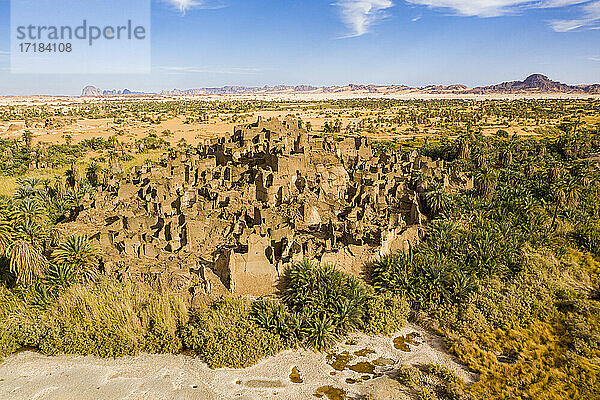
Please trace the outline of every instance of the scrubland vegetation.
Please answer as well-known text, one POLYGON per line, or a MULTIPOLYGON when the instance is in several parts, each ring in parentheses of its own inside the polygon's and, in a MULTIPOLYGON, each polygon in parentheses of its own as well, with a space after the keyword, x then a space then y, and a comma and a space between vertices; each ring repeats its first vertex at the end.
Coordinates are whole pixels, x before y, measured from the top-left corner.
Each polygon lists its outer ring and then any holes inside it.
MULTIPOLYGON (((380 151, 416 151, 436 159, 443 159, 474 178, 474 189, 457 194, 443 190, 443 182, 431 181, 417 174, 411 177, 420 192, 428 216, 425 241, 409 252, 389 255, 370 265, 363 279, 306 261, 288 269, 277 297, 257 299, 229 298, 191 310, 176 297, 118 277, 106 276, 96 250, 86 237, 64 235, 59 226, 80 211, 82 199, 103 183, 89 164, 84 178, 64 186, 57 180, 22 179, 13 197, 0 199, 0 358, 27 346, 45 354, 92 354, 109 358, 141 352, 162 353, 192 352, 201 356, 211 367, 245 367, 282 350, 299 346, 324 351, 349 332, 362 331, 372 335, 396 332, 408 318, 445 336, 452 353, 464 364, 481 375, 479 381, 467 388, 446 370, 432 365, 402 368, 396 378, 426 399, 600 398, 600 194, 598 102, 482 102, 477 109, 463 112, 449 102, 413 102, 411 111, 399 113, 396 118, 446 128, 450 134, 408 145, 401 142, 380 143, 380 151), (507 122, 526 118, 539 124, 538 134, 518 137, 498 128, 494 135, 483 135, 479 126, 494 119, 507 122)), ((117 118, 155 111, 173 115, 183 112, 203 118, 190 104, 164 104, 151 105, 91 106, 79 112, 89 116, 110 114, 117 118)), ((9 175, 25 172, 31 152, 24 141, 0 141, 1 171, 9 175)), ((56 160, 76 161, 92 143, 52 147, 56 160)), ((376 110, 390 106, 387 102, 357 101, 356 107, 376 110)), ((353 107, 352 101, 321 106, 335 117, 336 107, 353 107)), ((236 112, 253 112, 252 105, 239 103, 236 112)), ((143 145, 152 147, 161 141, 154 136, 143 145)), ((19 113, 4 111, 4 119, 19 113)))

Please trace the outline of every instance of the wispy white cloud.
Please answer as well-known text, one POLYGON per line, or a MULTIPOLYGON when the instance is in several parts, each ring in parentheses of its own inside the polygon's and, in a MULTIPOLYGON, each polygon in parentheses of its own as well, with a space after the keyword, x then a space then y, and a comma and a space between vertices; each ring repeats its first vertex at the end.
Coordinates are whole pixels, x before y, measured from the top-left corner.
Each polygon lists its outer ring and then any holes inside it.
POLYGON ((579 18, 562 20, 553 20, 549 22, 552 29, 558 32, 566 32, 582 28, 599 29, 600 19, 600 1, 594 1, 581 6, 581 17, 579 18))
POLYGON ((176 8, 183 14, 190 9, 197 7, 202 5, 202 2, 195 0, 164 0, 165 2, 170 4, 176 8))
POLYGON ((588 59, 589 61, 600 62, 600 57, 588 57, 588 59))
POLYGON ((548 21, 551 28, 557 32, 566 32, 583 28, 590 29, 599 29, 600 19, 600 0, 480 0, 405 0, 407 3, 426 6, 433 9, 440 9, 449 11, 454 14, 462 16, 474 16, 483 18, 517 14, 528 9, 563 8, 575 6, 580 13, 580 17, 571 19, 554 20, 548 21))
POLYGON ((418 16, 413 18, 412 17, 411 22, 416 22, 422 19, 422 16, 418 16))
POLYGON ((556 8, 570 6, 584 3, 590 0, 404 0, 407 2, 413 4, 426 6, 435 9, 445 9, 462 16, 493 17, 514 14, 528 8, 556 8))
POLYGON ((252 75, 259 74, 265 70, 260 68, 244 67, 228 67, 224 68, 218 67, 204 67, 182 66, 158 66, 157 69, 162 72, 173 74, 200 73, 217 74, 240 75, 252 75))
MULTIPOLYGON (((542 1, 541 4, 536 4, 540 8, 557 8, 570 6, 580 4, 582 4, 591 1, 589 0, 578 0, 580 1, 572 0, 545 0, 547 1, 542 1)), ((536 5, 534 2, 534 6, 536 5)))
POLYGON ((350 33, 343 37, 354 37, 363 35, 369 32, 370 27, 374 24, 387 16, 385 10, 394 6, 393 0, 338 0, 334 5, 340 8, 341 17, 343 22, 349 27, 350 33))
POLYGON ((163 0, 163 2, 171 5, 177 9, 183 16, 188 10, 195 9, 216 9, 226 7, 218 0, 163 0))

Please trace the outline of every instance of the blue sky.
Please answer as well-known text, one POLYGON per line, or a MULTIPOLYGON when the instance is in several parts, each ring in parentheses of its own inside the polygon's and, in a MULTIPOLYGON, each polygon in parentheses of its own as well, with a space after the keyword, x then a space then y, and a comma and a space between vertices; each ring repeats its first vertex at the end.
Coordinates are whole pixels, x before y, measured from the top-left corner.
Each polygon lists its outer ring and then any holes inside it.
POLYGON ((532 73, 543 73, 554 79, 569 83, 600 83, 600 1, 562 0, 288 0, 152 0, 152 73, 137 75, 18 75, 10 74, 10 0, 0 0, 0 95, 23 94, 50 94, 77 95, 87 83, 106 89, 119 88, 148 91, 167 89, 239 85, 256 86, 282 84, 342 85, 348 83, 421 85, 460 83, 470 86, 484 85, 523 78, 532 73))

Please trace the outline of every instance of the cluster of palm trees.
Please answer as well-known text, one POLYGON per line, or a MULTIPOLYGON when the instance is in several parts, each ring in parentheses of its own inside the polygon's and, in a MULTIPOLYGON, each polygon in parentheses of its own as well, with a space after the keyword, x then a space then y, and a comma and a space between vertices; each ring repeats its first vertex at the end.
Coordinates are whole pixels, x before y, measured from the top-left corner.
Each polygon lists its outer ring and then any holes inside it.
POLYGON ((62 188, 60 179, 54 182, 33 178, 21 179, 13 199, 3 198, 0 202, 0 241, 2 252, 0 263, 3 270, 2 279, 6 285, 26 286, 36 283, 46 283, 53 286, 65 287, 75 282, 94 280, 98 272, 99 262, 98 253, 86 237, 74 235, 64 237, 55 224, 71 217, 74 210, 79 208, 81 200, 90 187, 83 182, 67 189, 62 188))
POLYGON ((376 334, 389 333, 399 328, 404 322, 406 312, 397 298, 389 297, 384 298, 375 294, 372 288, 361 280, 342 272, 334 266, 322 265, 309 261, 304 261, 293 266, 287 271, 283 284, 280 300, 262 299, 253 302, 251 316, 256 324, 262 328, 279 335, 288 346, 301 345, 319 350, 330 348, 337 339, 351 331, 360 330, 376 334))
POLYGON ((421 150, 426 154, 445 159, 454 168, 470 174, 474 180, 473 190, 458 192, 445 189, 441 183, 416 172, 410 181, 420 193, 430 220, 425 241, 409 254, 395 254, 381 259, 374 265, 371 278, 375 287, 381 291, 393 291, 409 298, 413 307, 427 309, 447 303, 461 303, 481 279, 496 277, 508 280, 523 268, 525 249, 543 247, 553 252, 557 251, 557 241, 580 245, 586 250, 598 253, 600 241, 600 169, 598 164, 585 159, 586 155, 600 150, 600 134, 593 130, 583 130, 540 140, 497 136, 465 135, 453 142, 440 142, 437 147, 429 146, 421 150))

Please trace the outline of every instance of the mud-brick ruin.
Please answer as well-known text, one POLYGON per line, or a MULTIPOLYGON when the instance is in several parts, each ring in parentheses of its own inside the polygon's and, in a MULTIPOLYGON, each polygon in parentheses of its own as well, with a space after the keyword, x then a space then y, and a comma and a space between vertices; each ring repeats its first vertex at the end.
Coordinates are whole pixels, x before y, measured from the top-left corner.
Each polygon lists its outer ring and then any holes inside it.
POLYGON ((444 163, 410 153, 403 156, 397 153, 376 155, 364 137, 334 138, 308 133, 299 120, 259 120, 255 124, 236 127, 231 137, 211 140, 188 152, 172 152, 157 163, 147 163, 129 172, 110 175, 69 228, 83 231, 96 241, 102 250, 103 265, 107 273, 144 280, 162 289, 176 290, 188 294, 191 301, 228 292, 236 294, 262 295, 274 292, 278 279, 290 264, 306 258, 334 265, 347 272, 360 275, 365 264, 377 257, 398 250, 406 251, 422 238, 424 218, 420 196, 425 187, 410 185, 410 175, 415 172, 443 181, 447 191, 467 188, 472 184, 464 175, 444 169, 444 163))

